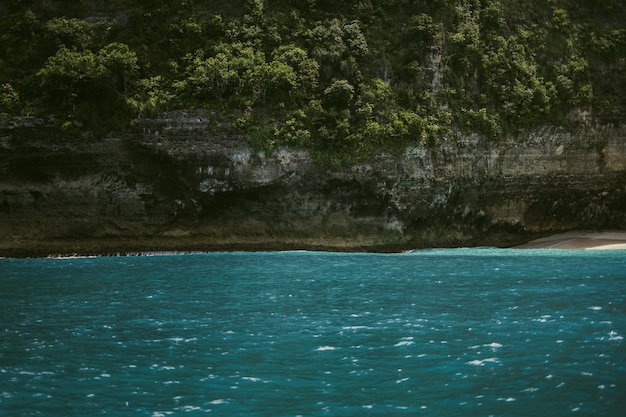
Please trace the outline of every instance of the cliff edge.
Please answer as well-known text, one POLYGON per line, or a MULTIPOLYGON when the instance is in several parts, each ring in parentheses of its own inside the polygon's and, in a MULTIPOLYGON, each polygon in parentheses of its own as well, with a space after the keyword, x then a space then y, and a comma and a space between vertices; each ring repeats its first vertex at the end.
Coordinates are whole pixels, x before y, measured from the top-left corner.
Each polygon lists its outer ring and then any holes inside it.
POLYGON ((626 229, 626 129, 609 126, 585 127, 574 133, 550 127, 525 132, 505 143, 488 141, 476 135, 458 134, 434 147, 409 147, 400 155, 379 154, 364 162, 338 168, 321 167, 305 150, 281 147, 268 154, 256 149, 245 136, 215 134, 209 112, 173 112, 160 118, 137 120, 131 129, 97 138, 81 132, 62 132, 38 118, 3 122, 0 126, 0 256, 38 256, 53 253, 117 253, 169 250, 234 250, 318 249, 391 251, 416 248, 487 245, 512 246, 549 234, 578 229, 626 229))

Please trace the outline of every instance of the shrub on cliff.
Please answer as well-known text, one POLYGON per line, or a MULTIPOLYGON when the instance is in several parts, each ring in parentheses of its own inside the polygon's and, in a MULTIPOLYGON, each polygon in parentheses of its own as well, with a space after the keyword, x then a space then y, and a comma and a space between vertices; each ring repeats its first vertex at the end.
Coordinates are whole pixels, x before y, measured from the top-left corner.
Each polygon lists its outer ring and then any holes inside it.
POLYGON ((495 140, 502 140, 518 129, 544 124, 567 124, 573 110, 586 110, 598 120, 616 123, 623 118, 624 107, 626 36, 626 4, 617 0, 607 0, 599 4, 570 0, 539 3, 528 0, 506 2, 499 0, 365 0, 357 2, 309 1, 305 2, 188 0, 183 2, 123 0, 103 8, 95 2, 77 2, 69 8, 57 7, 60 2, 11 1, 0 24, 0 83, 3 87, 1 109, 5 114, 48 113, 104 126, 139 115, 154 115, 169 109, 204 108, 245 120, 240 125, 244 132, 271 140, 273 144, 295 143, 320 152, 343 153, 350 157, 382 148, 393 150, 412 144, 434 143, 447 137, 452 127, 477 132, 495 140))
POLYGON ((138 69, 136 55, 124 44, 115 42, 107 45, 95 53, 90 50, 70 50, 62 45, 56 53, 47 59, 43 67, 36 75, 40 81, 43 105, 47 108, 53 108, 56 114, 65 119, 77 117, 95 127, 103 120, 110 123, 112 120, 129 117, 129 111, 127 101, 129 83, 134 82, 134 76, 138 69))

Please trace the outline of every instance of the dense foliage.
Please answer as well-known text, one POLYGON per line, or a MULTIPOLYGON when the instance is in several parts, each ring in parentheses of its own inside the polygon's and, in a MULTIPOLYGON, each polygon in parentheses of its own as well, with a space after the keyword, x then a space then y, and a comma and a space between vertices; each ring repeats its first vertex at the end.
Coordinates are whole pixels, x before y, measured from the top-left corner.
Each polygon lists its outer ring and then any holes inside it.
POLYGON ((522 128, 543 124, 568 125, 589 114, 594 122, 619 123, 624 113, 626 38, 626 4, 621 0, 371 0, 349 1, 317 0, 187 0, 38 1, 12 0, 0 8, 0 113, 5 116, 53 114, 62 126, 86 125, 91 128, 120 128, 136 116, 150 116, 174 109, 205 108, 231 120, 231 125, 251 135, 262 146, 269 148, 281 143, 303 146, 337 158, 365 154, 373 149, 398 149, 407 144, 434 143, 447 136, 451 128, 477 132, 499 140, 522 128))

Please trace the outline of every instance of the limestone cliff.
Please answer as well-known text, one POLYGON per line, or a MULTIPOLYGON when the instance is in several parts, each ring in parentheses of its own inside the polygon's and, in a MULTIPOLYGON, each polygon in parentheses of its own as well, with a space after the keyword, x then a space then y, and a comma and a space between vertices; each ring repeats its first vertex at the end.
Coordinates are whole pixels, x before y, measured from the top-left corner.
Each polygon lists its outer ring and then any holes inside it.
POLYGON ((489 142, 477 136, 459 134, 434 148, 414 147, 397 156, 381 154, 364 163, 333 169, 319 166, 305 150, 281 148, 268 155, 254 149, 246 138, 216 133, 214 116, 199 112, 176 112, 159 119, 140 120, 128 131, 97 138, 85 134, 61 132, 38 119, 4 122, 0 127, 0 255, 40 255, 48 253, 109 253, 159 250, 276 249, 304 248, 390 250, 443 246, 491 245, 502 246, 516 244, 546 233, 576 229, 626 228, 626 129, 607 126, 582 128, 574 134, 551 128, 526 132, 506 143, 489 142))

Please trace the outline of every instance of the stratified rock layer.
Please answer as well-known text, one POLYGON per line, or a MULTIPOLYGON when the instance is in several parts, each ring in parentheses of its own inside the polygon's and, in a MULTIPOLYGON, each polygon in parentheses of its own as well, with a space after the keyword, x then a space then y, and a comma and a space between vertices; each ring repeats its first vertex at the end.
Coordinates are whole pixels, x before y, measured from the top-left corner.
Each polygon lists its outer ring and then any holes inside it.
POLYGON ((280 148, 268 155, 254 149, 246 138, 216 132, 214 115, 197 112, 178 112, 159 119, 137 121, 132 130, 97 139, 85 134, 62 132, 35 119, 3 124, 0 128, 0 254, 14 256, 59 253, 116 253, 167 250, 294 249, 378 250, 382 251, 429 247, 483 245, 508 246, 550 233, 578 229, 626 229, 626 130, 613 127, 586 127, 572 133, 550 128, 528 131, 504 143, 489 142, 477 136, 457 135, 433 148, 414 147, 397 156, 379 154, 369 161, 342 168, 320 167, 305 150, 280 148))

